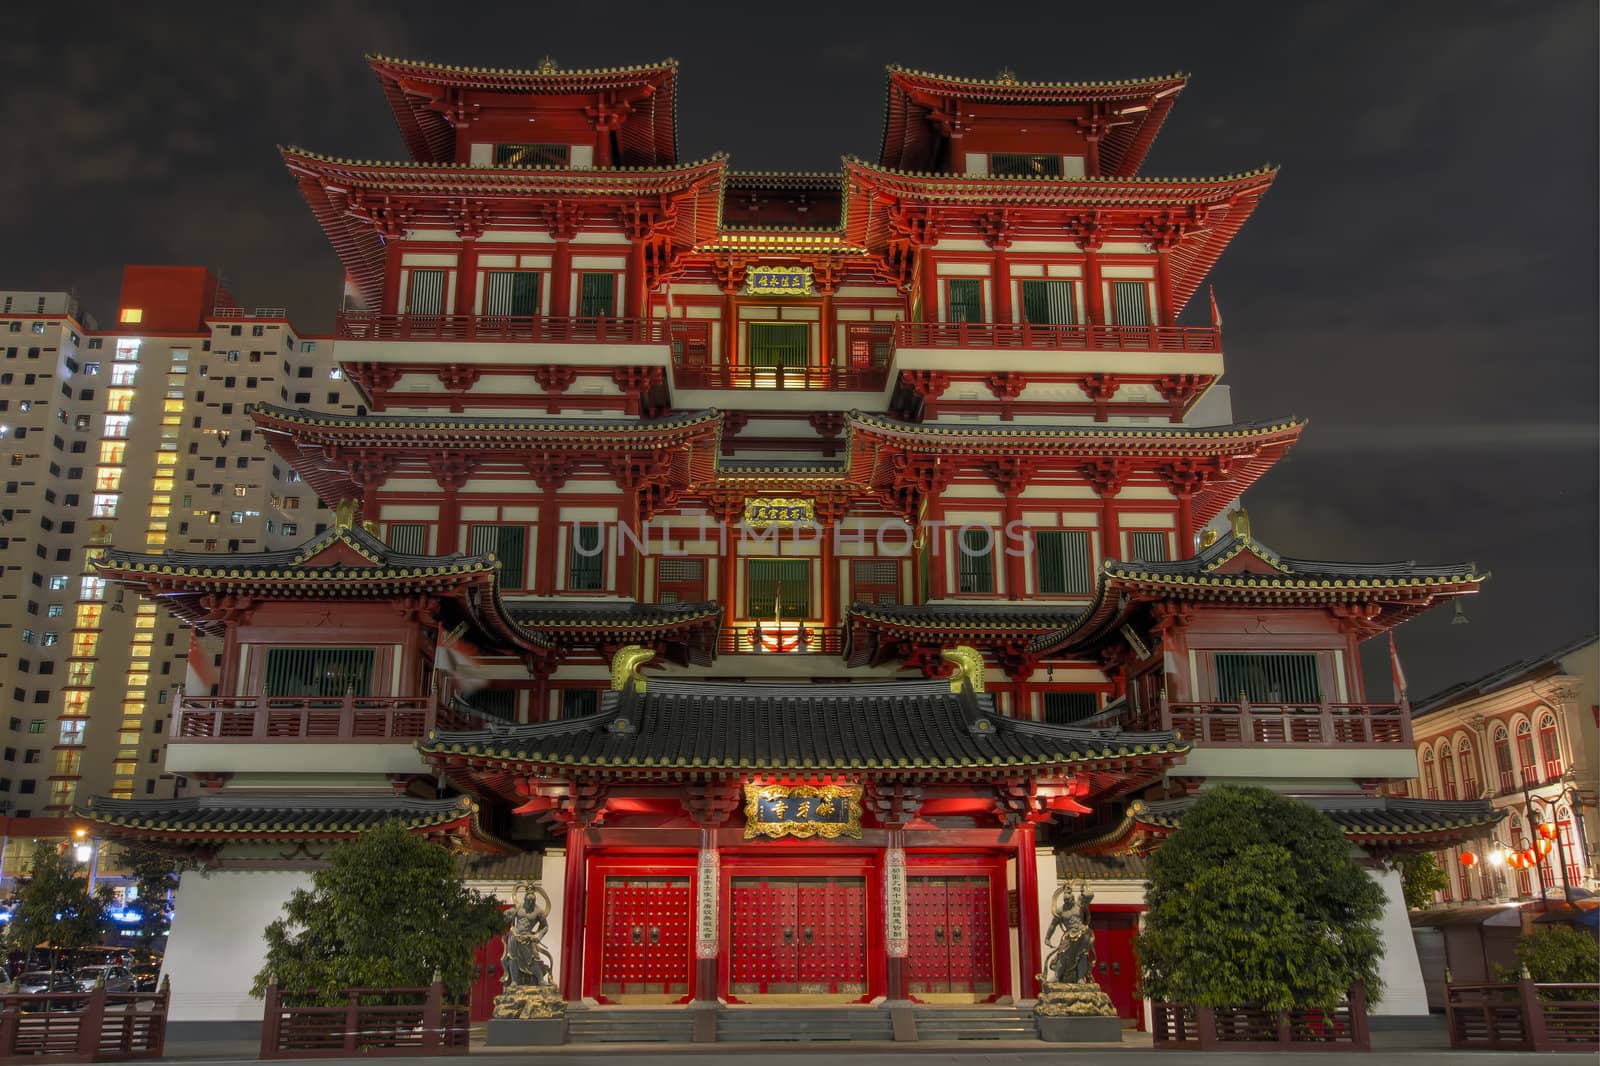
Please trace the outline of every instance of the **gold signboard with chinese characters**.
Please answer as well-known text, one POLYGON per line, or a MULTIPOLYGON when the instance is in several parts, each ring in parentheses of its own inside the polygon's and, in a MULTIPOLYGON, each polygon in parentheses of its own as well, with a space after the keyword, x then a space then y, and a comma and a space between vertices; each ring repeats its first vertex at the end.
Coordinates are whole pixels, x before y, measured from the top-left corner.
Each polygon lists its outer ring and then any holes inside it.
POLYGON ((746 500, 743 516, 744 525, 751 528, 779 525, 806 524, 815 522, 815 500, 792 498, 751 498, 746 500))
POLYGON ((745 840, 760 836, 776 838, 781 836, 836 838, 840 836, 861 837, 862 787, 858 785, 790 786, 752 783, 745 783, 745 840))
POLYGON ((744 295, 757 296, 816 296, 812 283, 812 272, 810 267, 751 266, 746 269, 744 295))

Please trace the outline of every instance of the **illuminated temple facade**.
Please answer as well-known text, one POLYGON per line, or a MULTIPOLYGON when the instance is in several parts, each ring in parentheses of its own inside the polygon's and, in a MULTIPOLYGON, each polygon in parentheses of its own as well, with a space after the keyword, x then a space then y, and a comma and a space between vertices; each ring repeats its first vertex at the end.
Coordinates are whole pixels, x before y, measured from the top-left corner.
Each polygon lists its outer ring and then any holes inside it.
POLYGON ((1341 825, 1389 894, 1386 1013, 1426 1012, 1392 855, 1479 835, 1497 816, 1486 804, 1389 797, 1387 784, 1418 774, 1407 706, 1370 694, 1358 647, 1419 613, 1480 587, 1474 567, 1297 560, 1257 541, 1236 501, 1297 442, 1301 420, 1231 421, 1220 323, 1204 279, 1276 178, 1270 167, 1218 177, 1146 177, 1140 164, 1186 83, 1183 75, 1094 84, 975 80, 890 68, 881 148, 827 173, 752 173, 678 157, 676 64, 600 70, 462 68, 371 57, 411 159, 371 163, 285 148, 284 164, 348 272, 333 356, 364 402, 355 412, 259 404, 255 434, 341 517, 302 546, 254 554, 108 552, 102 571, 216 642, 221 671, 178 698, 165 759, 190 792, 174 800, 93 800, 82 812, 108 834, 185 850, 208 866, 183 878, 170 953, 176 1022, 260 1019, 247 990, 263 927, 329 843, 393 817, 459 847, 485 887, 536 878, 549 893, 560 994, 571 1004, 1024 1004, 1036 996, 1054 892, 1068 880, 1095 886, 1096 975, 1131 1025, 1141 1020, 1132 943, 1142 905, 1141 861, 1208 786, 1252 782, 1311 797, 1341 825))

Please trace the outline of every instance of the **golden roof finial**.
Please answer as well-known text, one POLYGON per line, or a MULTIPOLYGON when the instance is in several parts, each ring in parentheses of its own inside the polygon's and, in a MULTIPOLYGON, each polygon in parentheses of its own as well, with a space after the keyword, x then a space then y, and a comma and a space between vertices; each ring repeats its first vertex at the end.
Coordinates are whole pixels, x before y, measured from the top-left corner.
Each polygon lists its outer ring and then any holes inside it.
POLYGON ((1200 536, 1199 546, 1201 550, 1208 548, 1217 542, 1219 535, 1217 530, 1213 528, 1208 528, 1203 530, 1200 536))
POLYGON ((552 74, 557 72, 558 68, 555 60, 550 55, 546 55, 540 59, 537 68, 537 72, 541 74, 552 74))
POLYGON ((1014 85, 1018 84, 1018 78, 1014 71, 1008 67, 1004 67, 999 72, 996 79, 1000 84, 1009 85, 1014 85))
POLYGON ((963 645, 941 651, 941 658, 945 661, 953 663, 957 668, 950 678, 951 692, 960 693, 964 685, 970 684, 974 693, 984 692, 984 661, 981 653, 973 647, 963 645))
POLYGON ((1237 538, 1252 538, 1249 516, 1247 512, 1241 505, 1227 513, 1232 527, 1232 534, 1237 538))
POLYGON ((354 523, 358 505, 358 501, 354 497, 344 499, 336 503, 334 510, 335 522, 335 529, 340 531, 350 529, 354 523))
POLYGON ((655 657, 655 652, 638 645, 629 645, 621 648, 613 655, 612 663, 611 690, 616 691, 626 691, 630 686, 641 692, 646 690, 646 680, 640 669, 642 665, 655 657))

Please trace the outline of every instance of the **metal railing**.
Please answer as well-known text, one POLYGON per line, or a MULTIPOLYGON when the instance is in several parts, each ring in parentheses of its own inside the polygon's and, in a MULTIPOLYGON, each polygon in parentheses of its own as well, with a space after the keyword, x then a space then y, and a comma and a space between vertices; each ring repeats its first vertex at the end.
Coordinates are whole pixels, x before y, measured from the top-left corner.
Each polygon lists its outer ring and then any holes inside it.
POLYGON ((1139 326, 1092 324, 1057 325, 1024 323, 938 322, 901 322, 895 324, 894 343, 896 348, 956 348, 1171 352, 1215 353, 1221 351, 1220 328, 1212 326, 1139 326))
POLYGON ((1411 746, 1413 742, 1408 708, 1398 704, 1332 703, 1279 703, 1164 701, 1162 707, 1162 729, 1177 730, 1197 745, 1219 747, 1411 746))
POLYGON ((410 741, 427 735, 430 729, 470 729, 482 726, 481 718, 457 708, 440 707, 432 696, 285 697, 281 696, 183 697, 175 704, 173 741, 410 741))
POLYGON ((663 318, 630 318, 603 316, 514 316, 438 314, 391 314, 368 312, 340 312, 336 325, 337 338, 345 340, 429 340, 601 344, 667 344, 670 336, 676 346, 680 341, 687 347, 697 339, 703 348, 709 336, 709 324, 700 322, 671 322, 663 318))

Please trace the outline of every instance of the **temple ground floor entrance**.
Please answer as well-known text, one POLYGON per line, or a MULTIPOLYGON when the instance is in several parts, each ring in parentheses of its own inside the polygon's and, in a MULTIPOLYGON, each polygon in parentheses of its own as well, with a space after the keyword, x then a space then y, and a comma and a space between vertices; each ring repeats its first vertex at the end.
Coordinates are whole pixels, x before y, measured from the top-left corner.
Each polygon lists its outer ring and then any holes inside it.
POLYGON ((995 992, 990 878, 986 876, 908 875, 907 890, 910 942, 908 962, 910 994, 930 1001, 952 998, 969 1000, 988 997, 995 992))
POLYGON ((607 876, 603 878, 604 918, 600 958, 599 992, 606 998, 637 1003, 677 1001, 689 995, 692 952, 693 895, 689 876, 607 876))
POLYGON ((867 918, 865 877, 789 877, 739 876, 730 879, 730 996, 745 999, 774 996, 859 998, 867 993, 867 918))

